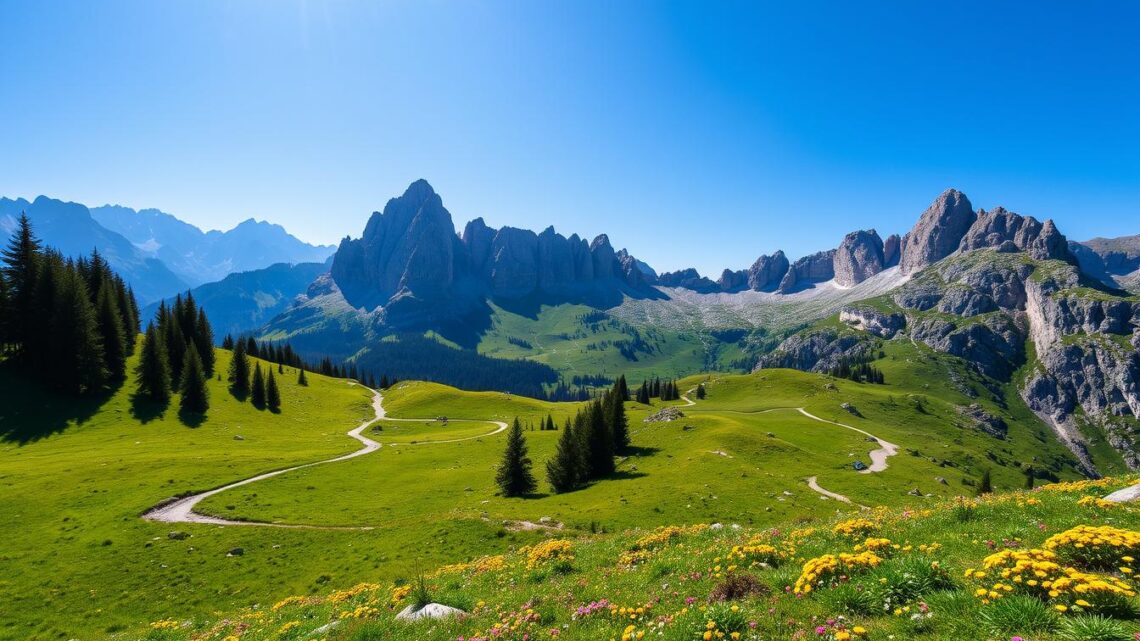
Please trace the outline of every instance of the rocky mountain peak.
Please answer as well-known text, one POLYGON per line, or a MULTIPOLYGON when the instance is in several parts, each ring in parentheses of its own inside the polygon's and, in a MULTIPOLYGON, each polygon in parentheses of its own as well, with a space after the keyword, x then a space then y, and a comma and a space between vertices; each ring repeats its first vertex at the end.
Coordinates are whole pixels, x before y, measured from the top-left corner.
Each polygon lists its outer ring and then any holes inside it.
POLYGON ((910 232, 902 240, 900 269, 903 274, 911 274, 949 255, 958 249, 959 244, 977 218, 966 195, 955 189, 947 189, 926 209, 910 232))
POLYGON ((855 285, 885 269, 884 244, 875 229, 851 232, 847 234, 837 249, 833 261, 833 269, 836 281, 839 285, 847 287, 855 285))

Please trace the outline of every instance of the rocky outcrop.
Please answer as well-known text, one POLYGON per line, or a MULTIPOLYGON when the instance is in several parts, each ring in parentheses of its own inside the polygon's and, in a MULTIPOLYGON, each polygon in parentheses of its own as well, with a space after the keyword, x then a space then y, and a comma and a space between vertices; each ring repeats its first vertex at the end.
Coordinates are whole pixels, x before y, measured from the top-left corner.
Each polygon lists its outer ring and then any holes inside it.
POLYGON ((837 284, 847 287, 855 285, 880 272, 885 268, 884 244, 874 229, 848 233, 835 252, 833 259, 833 272, 837 284))
MULTIPOLYGON (((492 297, 512 299, 520 298, 538 290, 540 279, 539 238, 534 232, 510 227, 504 227, 496 233, 492 243, 488 275, 492 297)), ((549 277, 554 278, 554 266, 548 263, 546 271, 549 277)), ((559 283, 548 283, 553 286, 559 283)))
POLYGON ((911 231, 906 234, 901 243, 900 271, 904 274, 912 274, 948 256, 958 249, 962 239, 976 219, 970 202, 965 195, 954 189, 948 189, 939 196, 921 216, 911 231))
POLYGON ((924 318, 910 324, 910 334, 912 338, 938 351, 959 357, 971 363, 983 373, 994 378, 1005 379, 1025 361, 1024 336, 1011 317, 1001 314, 985 316, 977 321, 957 322, 935 317, 924 318))
POLYGON ((747 282, 748 288, 754 291, 765 291, 775 289, 779 284, 791 265, 783 251, 777 250, 773 255, 760 256, 749 269, 747 275, 747 282))
POLYGON ((717 285, 721 292, 733 292, 745 289, 748 285, 748 273, 742 270, 734 271, 725 268, 717 281, 717 285))
POLYGON ((679 287, 702 293, 710 293, 720 291, 718 284, 705 277, 701 276, 695 268, 687 268, 678 271, 661 273, 658 277, 658 284, 667 287, 679 287))
MULTIPOLYGON (((999 248, 1009 242, 1016 251, 1022 251, 1039 260, 1055 259, 1069 261, 1074 260, 1068 249, 1067 240, 1060 233, 1050 219, 1042 223, 1031 217, 1018 215, 999 207, 989 212, 979 209, 976 220, 968 230, 958 246, 962 252, 986 248, 999 248)), ((1012 251, 1007 245, 1005 252, 1012 251)))
POLYGON ((843 335, 831 330, 819 330, 794 334, 785 340, 771 353, 760 358, 756 370, 767 368, 788 368, 823 373, 839 365, 841 360, 858 360, 866 356, 871 349, 871 343, 859 336, 848 333, 843 335))
POLYGON ((834 276, 834 257, 837 250, 828 250, 800 258, 791 265, 781 280, 777 290, 782 293, 789 293, 806 284, 831 280, 834 276))
POLYGON ((905 328, 906 324, 905 315, 899 312, 886 313, 867 306, 847 306, 842 309, 839 317, 840 321, 860 330, 865 331, 883 338, 892 338, 905 328))
POLYGON ((1008 432, 1008 426, 1002 418, 988 412, 978 404, 974 403, 967 407, 958 407, 957 410, 970 424, 975 429, 979 430, 999 439, 1005 439, 1008 432))
POLYGON ((898 234, 892 234, 884 241, 883 248, 883 259, 885 268, 889 268, 897 265, 900 257, 900 247, 901 239, 898 234))
POLYGON ((616 269, 616 256, 607 235, 601 234, 594 239, 590 245, 590 251, 593 262, 593 271, 595 279, 601 279, 610 278, 614 276, 616 269))

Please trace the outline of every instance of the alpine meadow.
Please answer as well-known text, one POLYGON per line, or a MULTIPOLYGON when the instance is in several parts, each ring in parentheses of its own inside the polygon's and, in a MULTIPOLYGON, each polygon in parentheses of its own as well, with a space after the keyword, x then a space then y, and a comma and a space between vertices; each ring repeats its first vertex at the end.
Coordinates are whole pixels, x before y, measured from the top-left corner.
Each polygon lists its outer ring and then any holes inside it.
POLYGON ((304 0, 175 4, 122 0, 52 5, 17 0, 0 4, 6 39, 0 77, 12 95, 0 105, 0 356, 0 640, 76 641, 1139 641, 1140 634, 1140 146, 1135 6, 866 3, 423 3, 304 0))

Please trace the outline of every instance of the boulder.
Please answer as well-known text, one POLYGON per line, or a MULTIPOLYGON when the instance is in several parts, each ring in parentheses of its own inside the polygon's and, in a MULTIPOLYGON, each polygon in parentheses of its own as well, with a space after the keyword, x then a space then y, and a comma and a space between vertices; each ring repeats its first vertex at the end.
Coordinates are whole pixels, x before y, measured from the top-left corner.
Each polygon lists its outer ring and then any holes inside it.
POLYGON ((429 603, 422 606, 410 605, 399 612, 396 616, 396 620, 407 621, 411 621, 423 619, 443 619, 453 617, 461 617, 466 616, 466 612, 460 609, 437 603, 429 603))
POLYGON ((1116 503, 1127 503, 1140 501, 1140 484, 1136 484, 1131 486, 1114 492, 1104 497, 1104 500, 1116 503))

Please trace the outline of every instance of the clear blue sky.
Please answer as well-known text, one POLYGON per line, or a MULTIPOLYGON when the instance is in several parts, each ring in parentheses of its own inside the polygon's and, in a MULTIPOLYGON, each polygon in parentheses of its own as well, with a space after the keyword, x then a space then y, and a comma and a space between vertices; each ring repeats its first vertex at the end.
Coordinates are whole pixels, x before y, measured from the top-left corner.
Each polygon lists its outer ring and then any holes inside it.
POLYGON ((459 226, 479 215, 491 223, 593 235, 602 231, 659 269, 742 267, 778 247, 794 256, 834 246, 846 231, 862 227, 904 232, 932 198, 949 185, 965 190, 977 207, 998 206, 1056 221, 1071 238, 1140 233, 1140 2, 741 2, 333 2, 296 0, 157 2, 0 0, 0 137, 0 195, 31 197, 41 193, 87 203, 158 207, 204 227, 228 227, 249 216, 279 222, 305 240, 325 242, 360 233, 368 214, 420 176, 435 185, 459 226))

